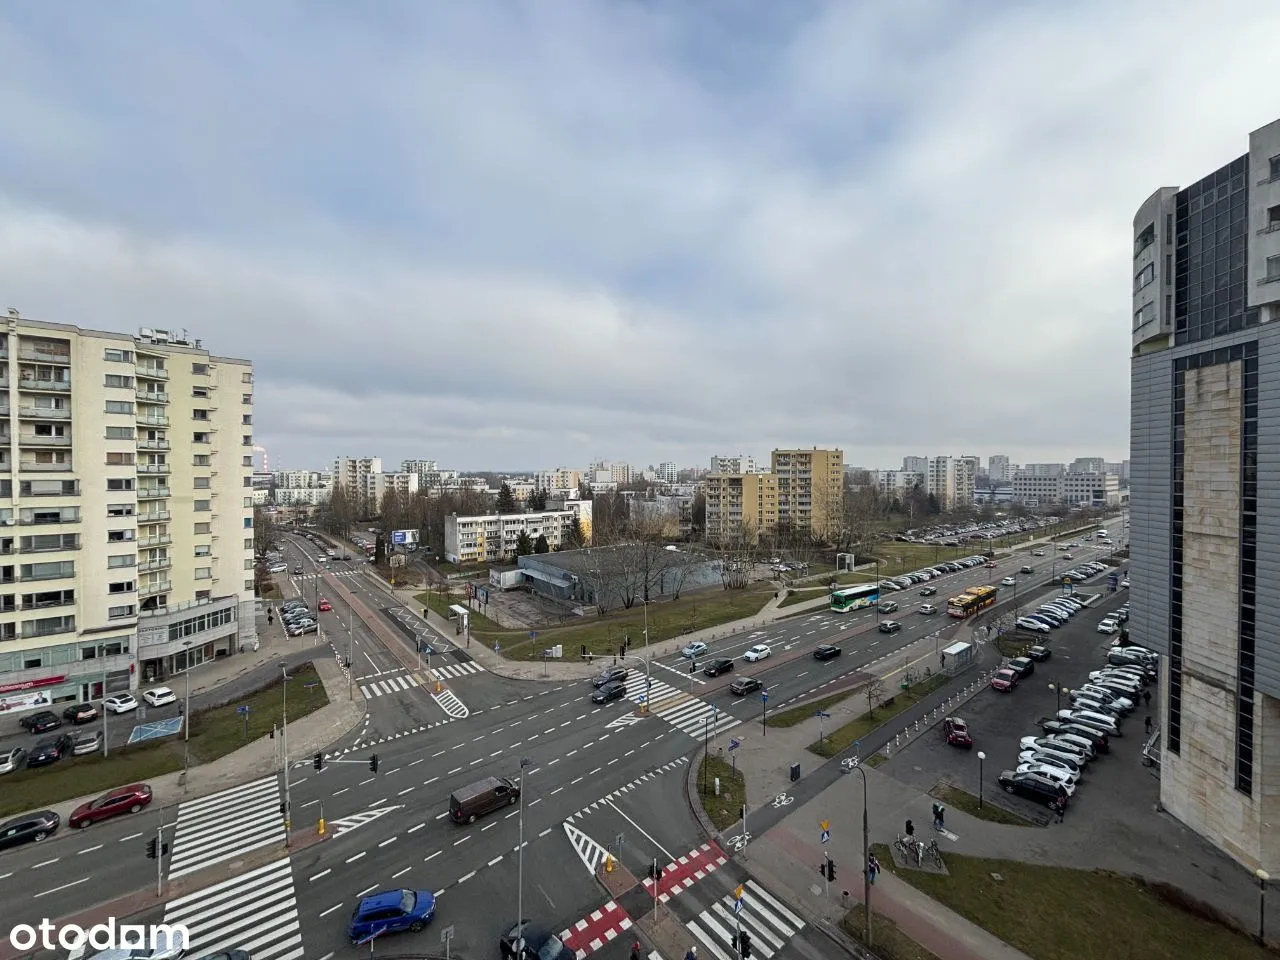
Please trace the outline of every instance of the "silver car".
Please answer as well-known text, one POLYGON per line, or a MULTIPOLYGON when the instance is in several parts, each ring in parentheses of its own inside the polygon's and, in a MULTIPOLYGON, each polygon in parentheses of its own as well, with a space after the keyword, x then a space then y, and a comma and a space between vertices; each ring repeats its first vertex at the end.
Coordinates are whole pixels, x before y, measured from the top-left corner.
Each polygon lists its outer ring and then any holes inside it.
POLYGON ((0 774, 6 774, 22 768, 24 764, 27 752, 24 747, 18 746, 8 749, 6 752, 0 753, 0 774))
POLYGON ((72 739, 73 746, 72 754, 77 756, 90 754, 98 752, 102 747, 103 738, 101 730, 93 730, 74 735, 72 739))

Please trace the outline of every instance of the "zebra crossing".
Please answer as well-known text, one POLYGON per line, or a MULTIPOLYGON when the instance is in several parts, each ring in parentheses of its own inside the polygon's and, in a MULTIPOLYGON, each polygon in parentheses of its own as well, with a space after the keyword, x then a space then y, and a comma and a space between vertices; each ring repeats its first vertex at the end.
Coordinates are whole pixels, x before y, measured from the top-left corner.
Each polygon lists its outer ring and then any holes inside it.
POLYGON ((752 955, 767 960, 783 949, 787 941, 804 927, 804 921, 753 880, 749 879, 743 884, 743 908, 736 914, 734 893, 727 893, 686 923, 687 928, 709 957, 719 960, 736 960, 732 944, 736 932, 740 929, 750 935, 752 943, 752 955))
POLYGON ((256 960, 299 960, 304 954, 290 858, 283 858, 265 866, 168 902, 165 906, 164 923, 186 925, 189 935, 187 955, 201 957, 242 949, 256 960))
POLYGON ((637 703, 648 703, 650 712, 695 739, 700 740, 709 735, 715 735, 738 725, 741 721, 724 711, 668 684, 664 681, 655 678, 646 692, 647 679, 643 673, 633 672, 625 679, 627 699, 637 703))
POLYGON ((456 679, 467 675, 485 672, 484 668, 474 661, 451 665, 441 665, 433 660, 431 671, 443 679, 456 679))
MULTIPOLYGON (((290 579, 294 581, 308 581, 320 579, 327 577, 353 577, 359 574, 359 570, 353 569, 348 570, 332 571, 325 573, 309 573, 292 575, 290 579)), ((326 561, 329 562, 338 562, 336 561, 326 561)))
POLYGON ((366 699, 403 692, 422 685, 412 673, 407 673, 399 676, 388 676, 359 685, 360 692, 366 699))
POLYGON ((178 810, 168 875, 171 880, 243 855, 250 851, 274 844, 285 845, 285 830, 280 786, 275 774, 268 777, 197 799, 180 803, 178 810))

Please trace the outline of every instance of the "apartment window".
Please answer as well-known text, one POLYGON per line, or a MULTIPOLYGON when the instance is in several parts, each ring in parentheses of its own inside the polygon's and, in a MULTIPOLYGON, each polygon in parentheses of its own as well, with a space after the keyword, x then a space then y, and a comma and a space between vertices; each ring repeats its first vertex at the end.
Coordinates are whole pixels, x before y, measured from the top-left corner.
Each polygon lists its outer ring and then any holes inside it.
POLYGON ((79 507, 53 507, 51 508, 24 508, 19 510, 19 519, 22 524, 36 525, 71 523, 80 522, 80 512, 79 507))
POLYGON ((131 504, 108 504, 107 509, 107 515, 109 518, 116 517, 126 517, 135 515, 135 505, 131 504))
POLYGON ((194 573, 194 579, 208 579, 212 578, 212 567, 196 567, 194 573))
POLYGON ((206 557, 211 556, 211 546, 206 544, 196 545, 194 555, 197 557, 206 557))
POLYGON ((252 487, 253 483, 253 478, 250 476, 245 476, 243 479, 243 487, 252 487))
POLYGON ((20 538, 20 552, 52 552, 62 550, 80 549, 79 534, 60 534, 55 533, 24 536, 20 538))
POLYGON ((254 581, 250 579, 244 581, 244 591, 250 591, 254 589, 254 581))
POLYGON ((243 548, 246 550, 252 550, 254 547, 254 540, 251 538, 246 538, 243 542, 243 548))
POLYGON ((134 410, 134 406, 133 402, 123 401, 107 400, 105 406, 105 412, 109 414, 133 414, 134 410))
POLYGON ((1156 308, 1154 302, 1148 302, 1141 307, 1134 315, 1134 330, 1137 330, 1147 323, 1155 319, 1156 313, 1156 308))
POLYGON ((208 365, 203 363, 192 363, 192 374, 195 375, 203 376, 208 374, 208 365))
POLYGON ((210 455, 204 454, 195 454, 193 457, 193 466, 211 466, 211 459, 210 455))
POLYGON ((242 466, 251 468, 253 465, 253 460, 252 455, 242 457, 242 466))
POLYGON ((136 589, 136 585, 134 581, 121 581, 109 583, 109 594, 133 593, 136 589))
POLYGON ((112 530, 108 532, 107 539, 108 543, 115 543, 132 542, 136 539, 134 530, 112 530))
POLYGON ((242 425, 252 425, 252 414, 243 414, 242 417, 242 425))
POLYGON ((73 615, 26 620, 22 622, 22 636, 26 638, 46 636, 75 631, 75 619, 73 615))
POLYGON ((108 608, 108 620, 115 620, 131 618, 135 616, 135 605, 124 605, 122 606, 114 606, 108 608))
POLYGON ((253 374, 250 372, 243 372, 241 378, 242 383, 253 383, 253 374))
POLYGON ((211 503, 209 500, 195 500, 193 503, 193 509, 197 512, 206 512, 210 511, 211 503))
POLYGON ((134 490, 134 478, 109 478, 107 481, 107 491, 127 491, 134 490))
POLYGON ((197 408, 192 410, 192 419, 200 421, 205 421, 209 420, 209 410, 197 408))
POLYGON ((135 437, 134 428, 122 426, 107 426, 105 429, 105 439, 133 440, 135 437))
POLYGON ((106 455, 106 465, 134 465, 136 457, 134 453, 114 452, 108 452, 106 455))
POLYGON ((193 398, 209 398, 209 389, 206 387, 198 387, 193 387, 192 394, 193 398))
POLYGON ((75 603, 75 589, 66 589, 64 590, 54 590, 23 594, 22 599, 22 605, 24 609, 70 605, 75 603))
POLYGON ((194 535, 206 535, 211 533, 211 524, 208 522, 198 522, 194 524, 194 535))
POLYGON ((253 394, 242 394, 242 403, 245 405, 251 405, 253 401, 253 394))
POLYGON ((211 599, 211 591, 206 589, 207 590, 200 590, 196 591, 195 597, 197 601, 206 600, 211 599))
POLYGON ((132 389, 134 386, 134 378, 130 376, 111 374, 106 374, 104 386, 110 388, 115 388, 132 389))
POLYGON ((108 568, 115 569, 133 567, 136 563, 136 556, 133 554, 124 554, 122 555, 110 555, 108 558, 108 568))
POLYGON ((1275 205, 1267 209, 1268 216, 1266 230, 1271 231, 1280 230, 1280 205, 1275 205))
POLYGON ((134 363, 134 356, 132 351, 109 348, 104 350, 104 361, 112 362, 134 363))
POLYGON ((1270 157, 1269 163, 1270 173, 1270 179, 1275 180, 1280 179, 1280 155, 1270 157))
POLYGON ((253 526, 253 520, 252 516, 247 516, 243 518, 243 527, 246 529, 251 529, 253 526))
POLYGON ((243 565, 244 570, 252 570, 254 566, 254 562, 252 558, 245 558, 243 565))
POLYGON ((206 432, 195 432, 193 435, 193 443, 200 444, 206 444, 210 443, 210 433, 206 432))
POLYGON ((1271 282, 1280 280, 1280 256, 1267 257, 1266 264, 1266 282, 1271 282))
POLYGON ((67 578, 74 576, 74 561, 56 561, 50 562, 23 564, 20 567, 20 578, 24 581, 28 581, 67 578))
POLYGON ((1155 267, 1154 264, 1147 264, 1138 273, 1135 277, 1134 286, 1135 292, 1143 288, 1154 280, 1155 267))
POLYGON ((193 481, 195 489, 209 489, 211 485, 211 477, 194 477, 193 481))
POLYGON ((253 442, 251 435, 242 435, 242 446, 252 446, 253 442))
POLYGON ((247 509, 252 508, 253 504, 251 497, 244 497, 243 500, 243 507, 247 509))

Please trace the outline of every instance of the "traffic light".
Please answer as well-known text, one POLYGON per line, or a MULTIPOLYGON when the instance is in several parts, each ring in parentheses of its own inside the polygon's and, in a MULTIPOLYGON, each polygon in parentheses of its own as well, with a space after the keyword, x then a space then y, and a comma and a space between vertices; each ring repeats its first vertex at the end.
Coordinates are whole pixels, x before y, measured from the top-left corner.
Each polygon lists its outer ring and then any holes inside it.
POLYGON ((315 770, 319 771, 323 770, 324 762, 324 755, 322 752, 318 752, 314 755, 313 764, 315 770))
POLYGON ((835 863, 829 856, 826 861, 826 869, 825 876, 828 881, 831 882, 835 881, 836 877, 835 863))
POLYGON ((377 773, 378 769, 379 759, 377 754, 372 754, 369 759, 369 770, 374 773, 377 773))
POLYGON ((743 931, 739 937, 739 949, 742 960, 750 960, 751 954, 751 942, 749 932, 743 931))
POLYGON ((148 859, 157 859, 158 855, 158 840, 153 837, 147 842, 147 855, 148 859))

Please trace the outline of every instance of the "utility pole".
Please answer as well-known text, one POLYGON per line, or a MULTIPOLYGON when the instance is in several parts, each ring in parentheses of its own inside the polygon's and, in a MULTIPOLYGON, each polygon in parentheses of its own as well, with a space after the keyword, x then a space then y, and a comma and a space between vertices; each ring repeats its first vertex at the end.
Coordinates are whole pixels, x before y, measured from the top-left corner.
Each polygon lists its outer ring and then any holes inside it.
POLYGON ((282 661, 280 665, 282 672, 282 760, 284 791, 285 796, 283 813, 285 830, 285 844, 287 848, 290 844, 290 830, 291 806, 287 733, 287 683, 289 679, 286 662, 282 661))
POLYGON ((109 749, 108 715, 110 711, 105 704, 105 700, 108 695, 107 690, 107 672, 105 667, 103 668, 102 691, 102 696, 104 701, 102 709, 103 725, 103 754, 104 758, 108 756, 109 749))

